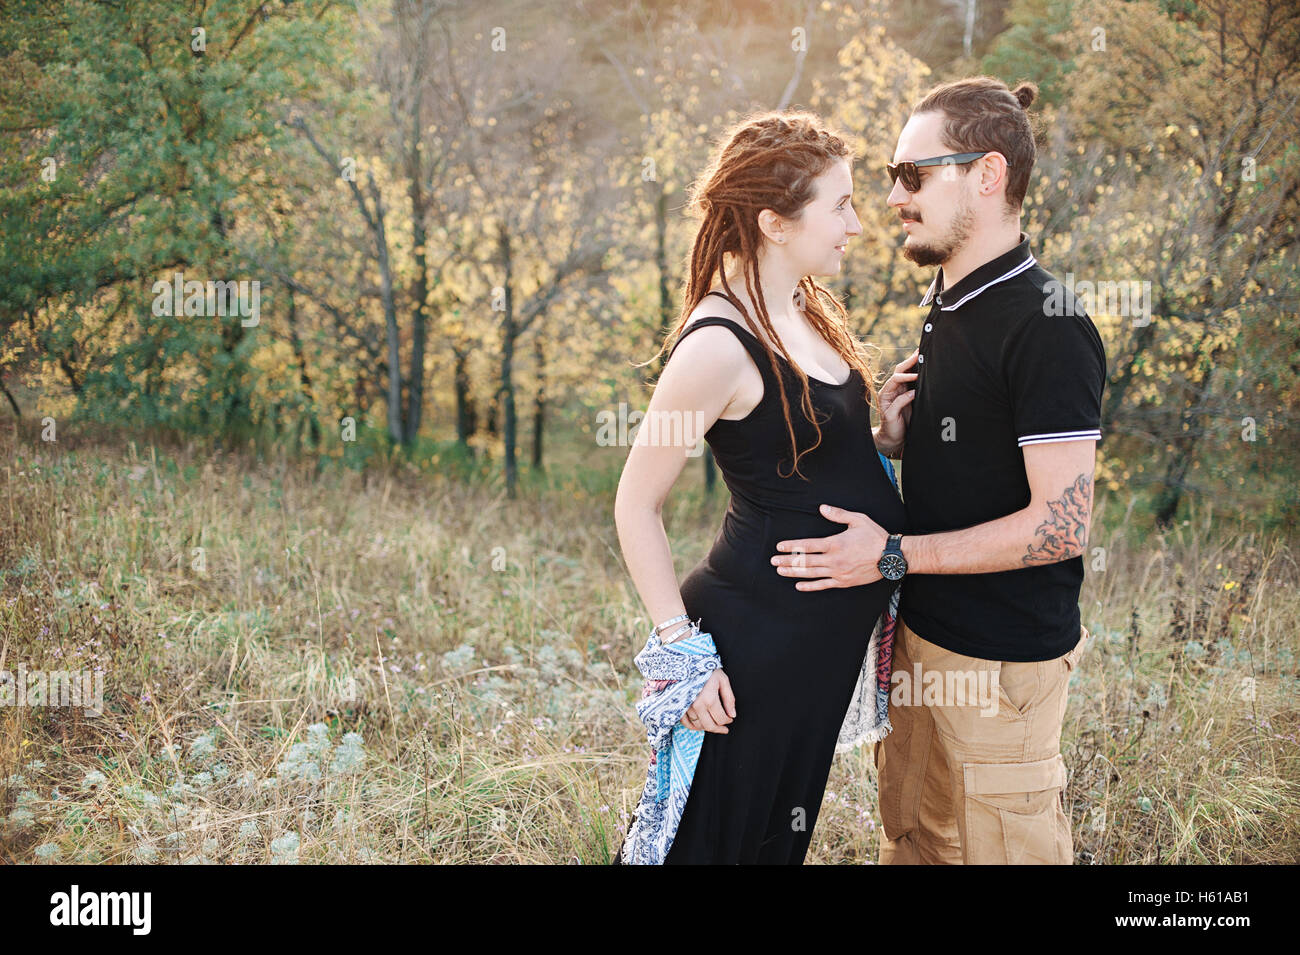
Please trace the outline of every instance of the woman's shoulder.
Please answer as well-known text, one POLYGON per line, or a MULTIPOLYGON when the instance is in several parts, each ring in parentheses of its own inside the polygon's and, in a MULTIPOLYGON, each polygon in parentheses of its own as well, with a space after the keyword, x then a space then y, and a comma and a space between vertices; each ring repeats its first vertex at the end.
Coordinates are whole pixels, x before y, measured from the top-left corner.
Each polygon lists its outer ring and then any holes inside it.
POLYGON ((748 351, 742 338, 745 328, 743 317, 734 305, 720 295, 706 295, 691 311, 677 336, 677 345, 694 355, 700 355, 713 351, 721 351, 721 357, 732 363, 743 361, 748 351), (709 321, 722 318, 723 322, 709 321))
POLYGON ((735 304, 722 294, 706 294, 692 310, 683 329, 688 328, 698 320, 709 318, 723 318, 740 325, 743 329, 745 325, 744 318, 735 304))

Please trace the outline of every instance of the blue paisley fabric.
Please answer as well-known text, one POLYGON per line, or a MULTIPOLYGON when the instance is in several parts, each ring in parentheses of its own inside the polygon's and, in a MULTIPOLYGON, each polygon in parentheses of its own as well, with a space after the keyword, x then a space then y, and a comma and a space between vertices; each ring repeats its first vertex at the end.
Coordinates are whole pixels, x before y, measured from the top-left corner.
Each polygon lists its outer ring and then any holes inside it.
POLYGON ((710 633, 699 632, 662 646, 653 629, 644 648, 634 660, 645 681, 642 698, 637 705, 638 716, 645 726, 652 751, 646 783, 623 849, 624 864, 662 864, 671 846, 686 803, 705 732, 681 725, 682 716, 699 694, 713 671, 722 665, 710 633))

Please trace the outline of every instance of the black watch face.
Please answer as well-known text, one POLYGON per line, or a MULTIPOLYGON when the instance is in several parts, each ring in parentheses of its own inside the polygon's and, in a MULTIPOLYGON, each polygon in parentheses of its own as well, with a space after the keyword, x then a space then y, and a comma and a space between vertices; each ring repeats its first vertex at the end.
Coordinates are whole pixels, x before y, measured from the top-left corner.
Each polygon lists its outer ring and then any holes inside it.
POLYGON ((902 579, 906 572, 907 566, 905 558, 897 554, 885 554, 879 560, 878 567, 884 579, 895 581, 902 579))

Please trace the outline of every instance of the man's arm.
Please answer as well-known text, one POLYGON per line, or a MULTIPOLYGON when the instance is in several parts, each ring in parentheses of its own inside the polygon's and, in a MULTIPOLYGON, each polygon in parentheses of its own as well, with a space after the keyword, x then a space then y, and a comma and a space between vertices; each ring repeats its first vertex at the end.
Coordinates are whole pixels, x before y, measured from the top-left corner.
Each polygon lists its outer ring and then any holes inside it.
POLYGON ((1024 446, 1023 453, 1032 499, 1027 507, 1008 516, 957 531, 903 537, 902 548, 910 573, 952 574, 996 572, 1054 563, 1082 555, 1086 547, 1091 521, 1096 441, 1083 440, 1024 446))
MULTIPOLYGON (((1095 439, 1027 445, 1022 449, 1031 495, 1030 503, 1018 512, 962 530, 924 535, 903 535, 902 548, 910 573, 963 574, 996 572, 1054 563, 1082 554, 1087 543, 1092 510, 1095 439)), ((834 537, 777 542, 778 556, 771 559, 781 575, 800 579, 796 588, 803 591, 864 585, 882 579, 877 567, 888 534, 867 516, 823 505, 823 516, 850 525, 834 537)))

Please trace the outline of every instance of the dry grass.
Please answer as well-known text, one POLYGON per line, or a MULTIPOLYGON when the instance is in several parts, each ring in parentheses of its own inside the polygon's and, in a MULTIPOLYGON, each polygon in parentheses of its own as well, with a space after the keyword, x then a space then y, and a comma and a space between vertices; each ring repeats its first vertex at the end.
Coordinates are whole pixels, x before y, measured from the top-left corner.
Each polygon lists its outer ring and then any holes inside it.
MULTIPOLYGON (((510 502, 492 485, 467 484, 390 461, 360 473, 199 449, 61 438, 58 446, 6 435, 8 467, 0 475, 0 670, 104 669, 104 715, 67 707, 0 707, 0 860, 12 862, 608 862, 642 786, 647 753, 632 706, 638 683, 631 659, 643 643, 644 611, 622 567, 612 520, 612 482, 556 483, 510 502)), ((1226 528, 1206 513, 1166 536, 1136 531, 1114 498, 1094 529, 1093 545, 1106 547, 1106 571, 1089 573, 1082 601, 1085 625, 1096 635, 1072 687, 1064 735, 1077 861, 1101 863, 1295 862, 1300 856, 1296 657, 1300 619, 1299 572, 1284 540, 1226 528)), ((808 861, 863 862, 876 857, 875 785, 868 752, 837 758, 808 861)), ((708 549, 726 499, 705 499, 692 475, 670 501, 669 527, 682 573, 708 549)), ((616 474, 623 452, 614 447, 587 462, 616 474)))

